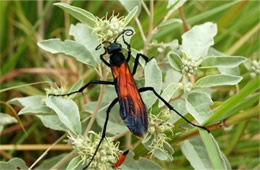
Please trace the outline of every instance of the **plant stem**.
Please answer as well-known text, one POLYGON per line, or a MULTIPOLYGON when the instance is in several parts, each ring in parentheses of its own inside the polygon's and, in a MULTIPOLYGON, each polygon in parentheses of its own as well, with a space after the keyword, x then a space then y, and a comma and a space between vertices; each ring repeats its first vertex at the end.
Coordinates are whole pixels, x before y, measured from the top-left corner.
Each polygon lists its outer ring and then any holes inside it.
POLYGON ((179 10, 180 15, 183 22, 184 32, 188 32, 186 31, 190 30, 190 26, 187 24, 184 13, 183 8, 184 7, 181 7, 177 10, 179 10))
POLYGON ((50 145, 51 144, 21 144, 17 145, 13 144, 6 144, 8 145, 1 144, 0 146, 0 150, 17 150, 21 151, 30 150, 30 151, 43 150, 48 149, 44 152, 51 150, 72 150, 73 148, 69 145, 65 144, 61 144, 57 145, 56 143, 60 142, 66 135, 61 136, 56 142, 50 145))
POLYGON ((113 141, 131 132, 128 130, 127 130, 114 136, 113 137, 113 141))
MULTIPOLYGON (((97 115, 99 109, 101 105, 102 100, 104 95, 104 86, 102 85, 101 84, 99 96, 98 98, 96 107, 93 114, 87 127, 84 133, 84 136, 88 136, 87 135, 91 128, 92 127, 97 115)), ((106 68, 105 66, 103 72, 103 76, 102 80, 105 81, 107 78, 106 68)))
POLYGON ((150 9, 149 24, 149 28, 146 40, 144 46, 144 55, 148 55, 147 54, 149 43, 152 37, 153 27, 153 23, 154 7, 154 1, 152 0, 150 0, 150 9))
POLYGON ((135 16, 135 20, 139 29, 141 36, 144 42, 146 42, 146 37, 145 37, 143 29, 141 24, 138 18, 136 17, 135 16))
MULTIPOLYGON (((46 156, 49 150, 53 150, 57 148, 58 145, 56 145, 66 137, 66 134, 65 134, 58 139, 50 146, 47 148, 48 149, 43 152, 45 153, 42 153, 40 157, 30 166, 28 170, 30 170, 42 159, 46 156)), ((62 148, 59 144, 59 147, 63 150, 65 149, 63 145, 63 147, 62 148)), ((33 148, 35 147, 31 147, 29 148, 33 148)), ((68 145, 65 146, 66 148, 68 145)), ((71 149, 73 148, 71 147, 70 147, 71 149)))
POLYGON ((145 3, 144 0, 141 0, 141 2, 143 6, 143 7, 145 10, 148 16, 150 16, 150 12, 145 3))
POLYGON ((224 123, 225 126, 229 126, 235 124, 236 124, 242 121, 242 120, 246 120, 258 115, 259 111, 259 107, 256 107, 249 109, 243 112, 240 112, 240 113, 233 116, 225 120, 224 123))
POLYGON ((64 164, 68 162, 74 157, 77 155, 76 151, 74 150, 72 151, 67 155, 59 161, 52 167, 51 166, 50 170, 58 170, 58 168, 62 166, 64 164))

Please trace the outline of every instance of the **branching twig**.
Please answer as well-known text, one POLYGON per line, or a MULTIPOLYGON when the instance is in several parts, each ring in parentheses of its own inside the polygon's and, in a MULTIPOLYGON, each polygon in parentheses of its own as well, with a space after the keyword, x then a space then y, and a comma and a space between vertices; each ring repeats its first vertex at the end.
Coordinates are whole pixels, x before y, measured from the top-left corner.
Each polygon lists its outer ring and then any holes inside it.
POLYGON ((141 24, 138 18, 136 17, 135 16, 135 20, 140 32, 141 36, 143 40, 143 42, 146 42, 146 38, 141 24))
MULTIPOLYGON (((53 149, 54 145, 55 146, 66 137, 66 134, 65 134, 58 139, 50 146, 49 146, 47 150, 46 149, 44 153, 42 153, 42 155, 30 166, 29 170, 33 168, 40 160, 46 156, 49 150, 53 149)), ((64 151, 64 146, 63 149, 64 151)))
POLYGON ((141 2, 143 6, 143 7, 145 10, 148 16, 150 16, 150 12, 144 1, 145 0, 141 0, 141 2))
POLYGON ((183 9, 183 7, 181 7, 178 9, 183 23, 184 31, 184 32, 188 32, 186 31, 190 30, 190 26, 187 24, 183 9))
POLYGON ((64 164, 68 162, 77 155, 76 151, 74 150, 71 152, 59 161, 52 167, 49 169, 53 170, 56 170, 64 164))
MULTIPOLYGON (((92 127, 97 115, 99 109, 104 95, 104 86, 102 85, 101 84, 99 96, 98 98, 96 107, 93 114, 87 127, 85 131, 84 136, 88 136, 87 135, 91 128, 92 127)), ((103 72, 103 76, 102 80, 104 80, 104 82, 107 78, 106 68, 105 66, 103 72)))
POLYGON ((114 136, 113 135, 113 140, 115 140, 131 132, 128 130, 125 131, 114 136))
POLYGON ((20 151, 31 150, 37 151, 35 150, 43 150, 47 149, 46 151, 48 152, 50 150, 72 150, 73 148, 69 145, 65 144, 61 144, 57 145, 57 143, 61 141, 66 135, 63 135, 62 137, 58 139, 55 143, 51 144, 21 144, 17 145, 13 144, 1 144, 0 146, 0 150, 22 150, 20 151))

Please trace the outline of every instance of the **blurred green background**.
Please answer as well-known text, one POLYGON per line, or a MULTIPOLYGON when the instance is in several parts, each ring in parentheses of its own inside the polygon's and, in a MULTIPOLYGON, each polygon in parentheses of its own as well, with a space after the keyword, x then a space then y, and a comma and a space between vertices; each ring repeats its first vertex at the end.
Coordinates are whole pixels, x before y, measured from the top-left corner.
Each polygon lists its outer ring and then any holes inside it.
MULTIPOLYGON (((13 112, 5 102, 13 98, 40 94, 45 95, 44 89, 50 85, 45 81, 52 81, 58 84, 64 84, 69 87, 77 80, 84 78, 92 79, 97 76, 94 71, 79 63, 67 57, 60 55, 55 56, 40 50, 36 43, 40 40, 58 37, 62 39, 69 39, 68 30, 71 23, 79 22, 59 8, 52 5, 54 1, 0 1, 0 65, 1 75, 0 79, 1 89, 12 88, 1 93, 0 92, 1 112, 6 113, 13 112), (35 82, 36 84, 28 85, 35 82)), ((215 43, 214 48, 222 52, 232 55, 244 56, 250 59, 255 59, 259 60, 259 19, 260 14, 259 9, 259 1, 241 1, 238 3, 232 3, 232 1, 188 1, 183 7, 184 13, 188 24, 191 26, 203 23, 209 21, 217 23, 218 27, 218 33, 215 38, 215 43)), ((51 144, 63 133, 45 128, 36 117, 26 116, 20 116, 21 120, 27 131, 28 137, 24 134, 19 125, 9 125, 1 134, 1 143, 6 144, 44 144, 51 144)), ((241 132, 240 141, 233 152, 227 154, 233 169, 250 169, 257 166, 259 162, 259 120, 251 120, 242 127, 244 133, 241 132)), ((87 10, 99 17, 112 14, 112 10, 121 15, 127 15, 126 11, 118 1, 75 1, 70 4, 87 10)), ((166 42, 175 39, 181 39, 181 35, 184 31, 182 25, 177 24, 159 31, 152 39, 166 42)), ((22 157, 30 166, 43 151, 22 151, 16 152, 12 150, 4 152, 0 152, 1 160, 6 160, 14 156, 22 157)), ((158 24, 166 14, 167 1, 155 1, 154 25, 158 24)), ((233 136, 232 132, 218 131, 214 134, 223 149, 228 152, 227 145, 233 136)), ((178 149, 172 163, 176 168, 181 167, 191 168, 188 162, 178 149)), ((132 47, 139 50, 143 48, 143 42, 134 20, 129 24, 134 27, 137 32, 131 41, 132 47)), ((144 32, 147 32, 149 19, 143 9, 139 16, 144 32)), ((51 151, 47 157, 51 157, 63 153, 60 151, 51 151)), ((218 100, 224 100, 228 97, 227 92, 219 96, 218 100)), ((178 11, 171 16, 171 18, 180 18, 178 11)), ((155 56, 150 50, 149 56, 155 56)), ((149 6, 149 1, 144 2, 149 6)), ((18 111, 18 107, 13 108, 18 111)), ((245 80, 245 84, 249 80, 245 80)))

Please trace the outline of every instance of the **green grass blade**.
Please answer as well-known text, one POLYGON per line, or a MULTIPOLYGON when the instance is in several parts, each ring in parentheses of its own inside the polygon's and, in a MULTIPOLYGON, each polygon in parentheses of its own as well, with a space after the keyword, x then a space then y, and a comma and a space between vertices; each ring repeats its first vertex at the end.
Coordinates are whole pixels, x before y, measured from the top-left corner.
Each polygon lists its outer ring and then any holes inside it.
POLYGON ((210 123, 214 122, 220 117, 226 114, 226 112, 230 110, 240 102, 244 100, 246 97, 254 92, 258 89, 259 89, 260 85, 260 78, 259 76, 255 79, 245 87, 239 92, 235 95, 230 98, 221 106, 219 108, 205 123, 204 121, 204 125, 210 123))

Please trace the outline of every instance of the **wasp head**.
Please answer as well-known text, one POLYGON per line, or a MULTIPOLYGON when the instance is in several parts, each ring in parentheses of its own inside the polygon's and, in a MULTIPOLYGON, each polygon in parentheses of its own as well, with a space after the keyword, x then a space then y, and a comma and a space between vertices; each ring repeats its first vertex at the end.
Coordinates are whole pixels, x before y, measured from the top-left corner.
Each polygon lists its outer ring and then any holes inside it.
POLYGON ((122 50, 122 45, 116 42, 115 42, 111 44, 107 47, 107 50, 108 54, 111 54, 122 50))

